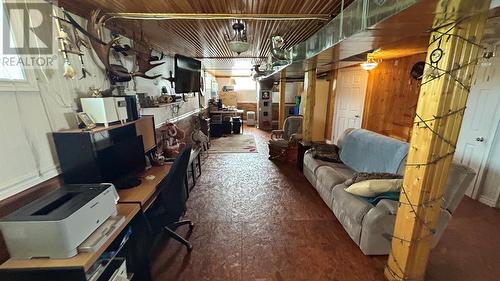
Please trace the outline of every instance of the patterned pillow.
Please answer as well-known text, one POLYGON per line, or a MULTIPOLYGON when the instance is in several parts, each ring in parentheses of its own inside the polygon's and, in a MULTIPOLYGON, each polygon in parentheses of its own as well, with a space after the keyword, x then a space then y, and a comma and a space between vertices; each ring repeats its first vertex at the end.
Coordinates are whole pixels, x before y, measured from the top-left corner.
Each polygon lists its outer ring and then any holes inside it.
POLYGON ((334 163, 342 163, 339 156, 339 149, 336 145, 332 144, 313 144, 313 158, 320 160, 321 160, 334 163))
POLYGON ((349 179, 344 182, 344 185, 347 187, 351 186, 352 184, 357 183, 363 181, 375 179, 401 179, 404 177, 402 176, 397 174, 387 173, 373 173, 363 172, 360 172, 356 173, 349 179))

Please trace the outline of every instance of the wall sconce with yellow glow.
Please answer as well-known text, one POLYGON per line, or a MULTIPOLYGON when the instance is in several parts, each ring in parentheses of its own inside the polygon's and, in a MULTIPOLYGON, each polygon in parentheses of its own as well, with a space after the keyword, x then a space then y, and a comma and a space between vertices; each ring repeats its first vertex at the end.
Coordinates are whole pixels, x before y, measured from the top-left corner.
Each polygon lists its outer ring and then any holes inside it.
POLYGON ((381 61, 382 60, 378 60, 373 57, 373 54, 367 54, 367 61, 363 63, 360 64, 360 65, 364 70, 369 71, 375 69, 381 61))

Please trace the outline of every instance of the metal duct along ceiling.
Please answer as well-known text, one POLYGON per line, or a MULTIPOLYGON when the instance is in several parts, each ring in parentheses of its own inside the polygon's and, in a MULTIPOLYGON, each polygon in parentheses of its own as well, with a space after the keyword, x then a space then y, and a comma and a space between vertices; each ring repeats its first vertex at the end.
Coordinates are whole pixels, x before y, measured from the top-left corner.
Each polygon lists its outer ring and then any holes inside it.
MULTIPOLYGON (((389 0, 385 1, 377 0, 356 0, 340 14, 307 40, 293 47, 293 62, 286 67, 286 77, 292 79, 303 78, 305 71, 313 68, 317 69, 318 74, 324 73, 336 68, 346 67, 350 65, 359 64, 359 61, 351 61, 345 60, 351 57, 378 49, 377 56, 384 59, 399 57, 426 52, 429 39, 429 30, 432 25, 436 1, 430 0, 417 1, 413 0, 389 0)), ((280 68, 266 78, 278 79, 280 68)))
MULTIPOLYGON (((142 29, 145 40, 157 46, 170 55, 177 53, 192 57, 201 58, 214 74, 224 76, 233 74, 233 69, 241 69, 240 75, 250 76, 252 64, 262 62, 270 51, 270 36, 279 34, 285 38, 285 47, 289 48, 307 39, 322 27, 327 21, 322 20, 278 21, 244 20, 251 47, 250 51, 240 54, 246 59, 241 59, 234 53, 229 50, 224 36, 233 32, 231 27, 235 20, 224 19, 218 20, 169 20, 157 21, 113 19, 107 22, 111 28, 127 36, 139 38, 142 29)), ((91 10, 98 9, 110 13, 170 13, 243 14, 282 15, 286 14, 335 15, 340 12, 342 0, 209 0, 177 0, 173 1, 155 0, 144 1, 102 0, 59 0, 58 4, 71 12, 87 18, 91 10)), ((349 4, 353 0, 348 0, 344 3, 349 4)))

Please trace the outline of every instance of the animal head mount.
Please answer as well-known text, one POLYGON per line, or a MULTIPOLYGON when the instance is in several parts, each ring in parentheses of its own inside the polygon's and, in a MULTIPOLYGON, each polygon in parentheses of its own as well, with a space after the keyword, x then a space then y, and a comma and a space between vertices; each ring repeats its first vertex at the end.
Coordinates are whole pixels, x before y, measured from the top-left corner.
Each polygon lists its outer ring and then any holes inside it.
POLYGON ((135 47, 125 46, 121 45, 120 42, 121 37, 116 37, 107 43, 103 41, 102 33, 107 16, 102 14, 100 10, 93 10, 90 15, 90 18, 87 22, 87 34, 91 42, 92 47, 100 60, 104 65, 109 75, 119 78, 141 77, 147 79, 155 79, 161 77, 161 75, 149 76, 145 74, 153 68, 164 63, 150 64, 150 56, 152 49, 145 44, 138 42, 135 47), (116 50, 127 50, 127 54, 135 53, 137 60, 138 70, 134 72, 128 72, 118 68, 110 63, 110 55, 111 49, 116 50))

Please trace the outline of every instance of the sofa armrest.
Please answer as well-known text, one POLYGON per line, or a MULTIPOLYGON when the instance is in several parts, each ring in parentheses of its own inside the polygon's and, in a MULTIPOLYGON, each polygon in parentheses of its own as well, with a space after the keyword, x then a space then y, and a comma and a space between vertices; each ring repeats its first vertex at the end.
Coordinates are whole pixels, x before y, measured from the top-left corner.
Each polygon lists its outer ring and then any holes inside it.
POLYGON ((365 255, 384 255, 389 254, 391 247, 391 236, 393 232, 395 221, 398 204, 398 202, 384 199, 380 201, 377 205, 368 212, 364 217, 359 246, 362 251, 365 255))
MULTIPOLYGON (((399 202, 391 200, 383 199, 373 208, 366 214, 363 220, 363 224, 359 246, 365 255, 385 255, 390 253, 392 236, 394 232, 394 228, 397 211, 399 206, 399 202)), ((433 238, 432 245, 432 249, 436 246, 443 234, 449 221, 451 220, 451 214, 446 210, 441 208, 436 227, 436 231, 433 238)))
POLYGON ((383 199, 381 200, 380 200, 376 206, 377 207, 382 208, 382 209, 387 211, 388 213, 392 215, 396 215, 399 206, 399 202, 393 200, 383 199))

